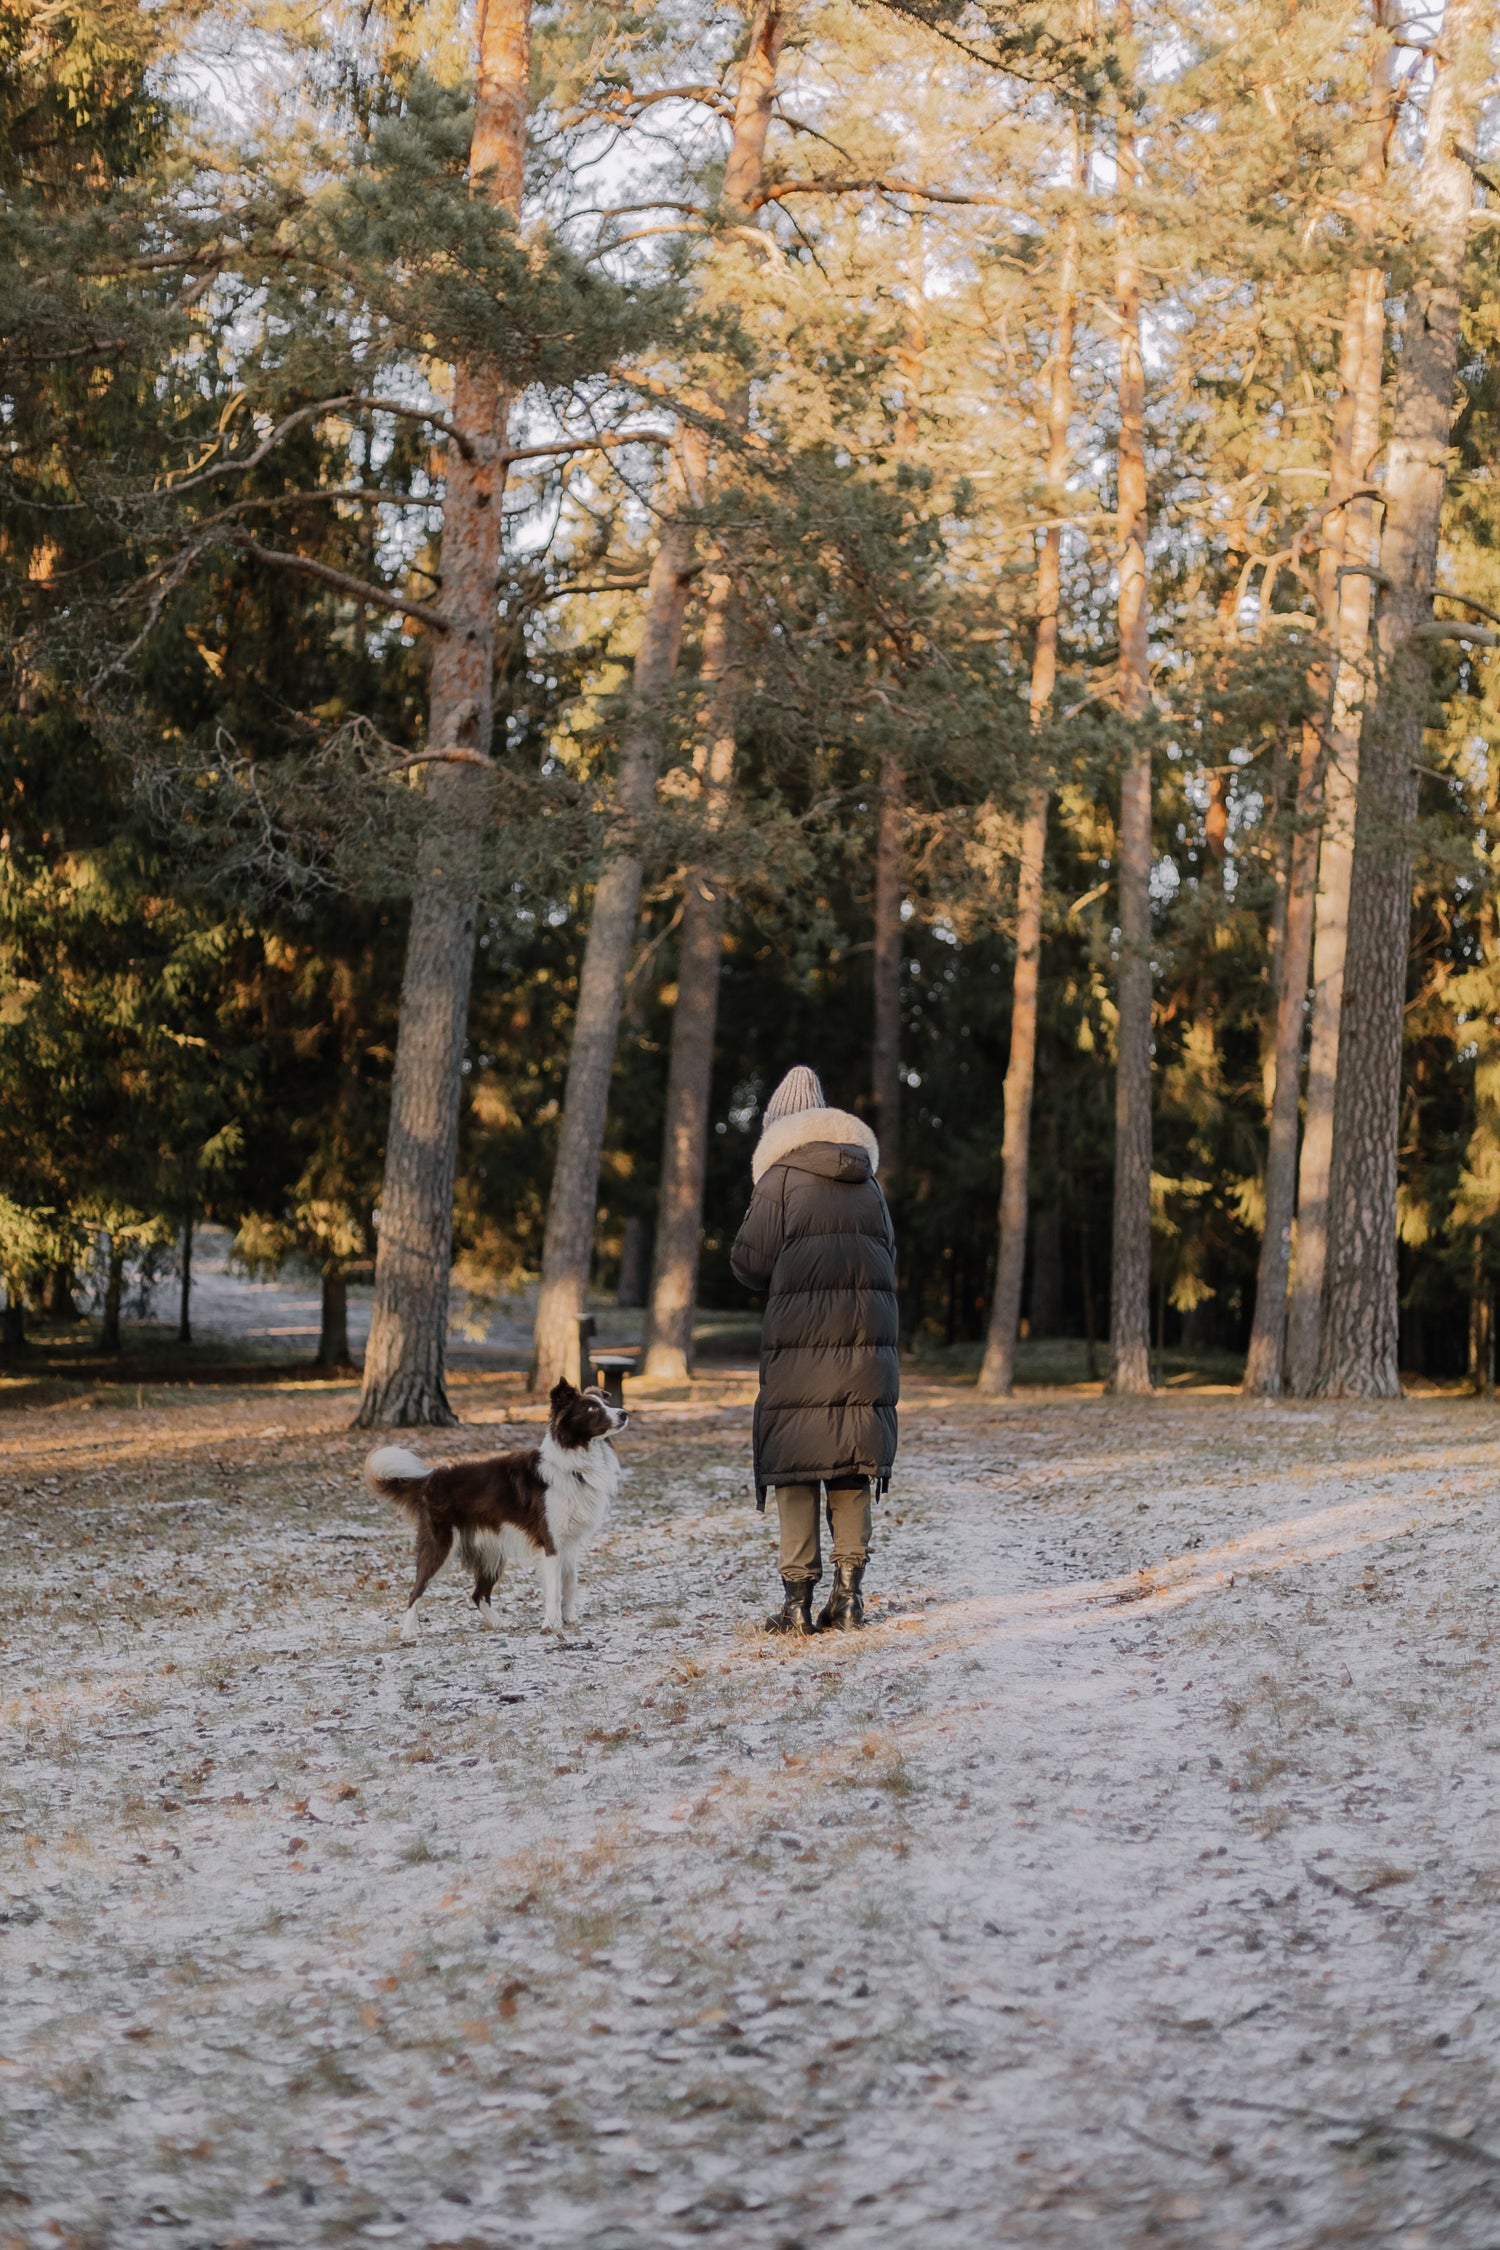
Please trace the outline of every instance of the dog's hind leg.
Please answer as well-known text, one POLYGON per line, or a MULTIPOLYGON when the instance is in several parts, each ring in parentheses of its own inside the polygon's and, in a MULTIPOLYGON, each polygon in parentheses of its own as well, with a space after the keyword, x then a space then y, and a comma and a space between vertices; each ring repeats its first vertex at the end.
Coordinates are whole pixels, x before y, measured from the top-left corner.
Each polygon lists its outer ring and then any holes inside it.
POLYGON ((561 1630, 564 1621, 562 1605, 562 1564, 559 1555, 543 1553, 540 1562, 540 1567, 544 1597, 544 1630, 561 1630))
POLYGON ((574 1547, 567 1547, 559 1554, 561 1618, 564 1625, 573 1625, 577 1620, 578 1578, 578 1550, 574 1547))
POLYGON ((440 1570, 447 1559, 452 1545, 452 1531, 446 1527, 437 1528, 424 1516, 419 1523, 416 1542, 414 1583, 401 1624, 401 1637, 408 1640, 415 1638, 417 1633, 416 1604, 430 1581, 440 1570))
POLYGON ((491 1566, 476 1557, 474 1564, 473 1588, 471 1598, 478 1612, 481 1624, 488 1629, 497 1630, 499 1623, 490 1598, 501 1573, 500 1566, 491 1566))

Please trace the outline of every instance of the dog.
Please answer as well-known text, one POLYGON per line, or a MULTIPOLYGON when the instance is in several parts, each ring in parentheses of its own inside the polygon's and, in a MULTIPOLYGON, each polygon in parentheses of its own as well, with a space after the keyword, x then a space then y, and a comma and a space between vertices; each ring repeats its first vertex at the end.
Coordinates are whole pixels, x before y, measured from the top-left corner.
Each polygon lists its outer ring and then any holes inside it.
POLYGON ((472 1600, 485 1627, 498 1625, 490 1596, 507 1563, 538 1567, 544 1591, 544 1630, 559 1631, 577 1620, 578 1553, 603 1524, 618 1488, 620 1468, 612 1440, 628 1426, 628 1415, 596 1390, 581 1391, 564 1379, 551 1390, 548 1431, 539 1448, 516 1449, 487 1458, 430 1464, 402 1447, 378 1447, 365 1462, 368 1487, 402 1507, 415 1525, 415 1580, 400 1626, 403 1640, 417 1636, 416 1602, 446 1561, 456 1538, 462 1563, 473 1574, 472 1600))

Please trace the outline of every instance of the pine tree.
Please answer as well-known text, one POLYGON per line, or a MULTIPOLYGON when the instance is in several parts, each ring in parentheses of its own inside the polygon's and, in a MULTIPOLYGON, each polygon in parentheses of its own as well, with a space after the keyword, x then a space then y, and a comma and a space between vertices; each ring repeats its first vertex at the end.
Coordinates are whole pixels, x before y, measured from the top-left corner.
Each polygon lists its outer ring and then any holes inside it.
MULTIPOLYGON (((454 365, 452 420, 455 437, 442 504, 442 584, 447 626, 433 651, 428 722, 429 745, 461 755, 428 775, 428 823, 412 905, 381 1199, 374 1309, 359 1414, 360 1425, 451 1423, 444 1376, 454 1183, 466 1029, 479 900, 478 838, 495 809, 490 781, 496 628, 510 399, 501 367, 477 355, 454 365)), ((520 222, 530 71, 530 0, 484 0, 477 24, 478 63, 469 169, 474 192, 520 222)))
MULTIPOLYGON (((1021 832, 1017 886, 1016 939, 1009 1054, 1003 1094, 1004 1128, 997 1267, 978 1388, 982 1396, 1007 1397, 1012 1392, 1026 1250, 1029 1195, 1031 1115, 1035 1073, 1039 966, 1050 782, 1042 777, 1031 783, 1021 832)), ((1079 279, 1080 214, 1075 207, 1064 218, 1058 275, 1056 326, 1048 404, 1047 496, 1050 515, 1059 519, 1065 510, 1073 400, 1073 364, 1079 279)), ((1056 685, 1061 597, 1062 523, 1054 519, 1043 534, 1038 557, 1036 637, 1030 684, 1030 717, 1033 730, 1046 726, 1056 685)), ((1076 116, 1069 122, 1069 186, 1075 200, 1082 191, 1081 134, 1076 116)))
MULTIPOLYGON (((1119 710, 1127 735, 1121 774, 1118 868, 1119 947, 1116 1052, 1116 1129, 1109 1388, 1118 1393, 1150 1391, 1149 1339, 1152 995, 1150 890, 1152 809, 1147 487, 1145 453, 1145 387, 1140 338, 1141 286, 1137 215, 1132 205, 1140 185, 1131 103, 1134 89, 1128 80, 1116 110, 1116 312, 1119 342, 1118 521, 1119 710)), ((1130 0, 1118 0, 1115 30, 1129 69, 1134 63, 1130 0)))
MULTIPOLYGON (((1370 694, 1369 639, 1377 552, 1374 511, 1367 487, 1380 445, 1380 407, 1384 354, 1385 277, 1382 267, 1365 265, 1351 275, 1345 314, 1348 457, 1331 460, 1329 500, 1347 495, 1329 557, 1336 555, 1336 589, 1331 605, 1333 656, 1327 752, 1320 802, 1321 832, 1312 973, 1313 997, 1305 1123, 1298 1177, 1296 1243, 1287 1342, 1289 1388, 1298 1395, 1309 1391, 1317 1363, 1327 1245, 1328 1197, 1334 1146, 1334 1113, 1342 1024, 1349 900, 1358 801, 1361 725, 1370 694)), ((1365 155, 1357 190, 1357 232, 1366 242, 1376 233, 1393 98, 1391 43, 1382 9, 1377 7, 1365 155)))
POLYGON ((1461 296, 1473 198, 1472 166, 1464 153, 1485 73, 1491 17, 1478 0, 1448 0, 1427 113, 1424 153, 1413 191, 1415 236, 1392 413, 1380 558, 1383 585, 1378 621, 1381 671, 1376 704, 1367 714, 1349 915, 1349 952, 1335 1122, 1326 1305, 1315 1389, 1322 1396, 1397 1396, 1400 1390, 1396 1215, 1402 1040, 1411 909, 1411 838, 1431 679, 1432 612, 1461 335, 1461 296))
MULTIPOLYGON (((707 1150, 710 1094, 725 912, 724 877, 710 862, 689 867, 684 882, 677 984, 663 1125, 661 1177, 647 1320, 646 1369, 656 1377, 680 1381, 690 1370, 707 1150)), ((707 583, 699 680, 700 710, 694 754, 699 810, 708 840, 723 823, 734 770, 736 734, 743 702, 743 626, 732 552, 721 553, 707 583)), ((780 0, 758 0, 751 22, 722 194, 725 213, 736 227, 747 224, 763 183, 766 145, 787 21, 780 0)), ((723 401, 731 426, 742 426, 748 409, 748 392, 740 387, 723 401)))

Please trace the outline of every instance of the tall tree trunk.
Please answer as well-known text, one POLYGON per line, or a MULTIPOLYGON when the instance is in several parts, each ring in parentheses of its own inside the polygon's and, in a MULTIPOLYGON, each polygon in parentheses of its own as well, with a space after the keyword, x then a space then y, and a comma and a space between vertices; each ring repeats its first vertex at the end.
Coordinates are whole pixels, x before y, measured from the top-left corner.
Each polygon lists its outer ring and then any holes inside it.
POLYGON ((1055 1204, 1036 1212, 1031 1231, 1031 1282, 1028 1331, 1034 1338, 1051 1338, 1063 1334, 1062 1211, 1055 1204))
POLYGON ((1296 1176, 1298 1120, 1301 1094, 1301 1051, 1312 946, 1319 843, 1316 821, 1320 801, 1322 752, 1319 730, 1310 724, 1303 728, 1295 801, 1297 823, 1288 855, 1284 928, 1278 968, 1265 1190, 1266 1208, 1258 1268, 1256 1305, 1242 1388, 1246 1396, 1281 1395, 1296 1176))
MULTIPOLYGON (((446 1392, 446 1347, 454 1189, 464 1052, 478 910, 480 840, 493 804, 490 759, 508 400, 493 362, 468 360, 455 366, 452 417, 468 448, 450 444, 443 511, 441 555, 444 608, 452 626, 433 641, 427 738, 432 749, 466 749, 485 763, 436 764, 426 771, 427 816, 410 916, 380 1207, 373 1315, 358 1420, 360 1426, 446 1424, 455 1420, 446 1392)), ((470 153, 470 189, 519 220, 523 183, 530 53, 530 0, 481 0, 478 23, 478 74, 470 153)))
MULTIPOLYGON (((678 994, 674 1009, 665 1110, 663 1153, 643 1372, 654 1380, 685 1381, 691 1372, 693 1320, 696 1302, 725 903, 723 886, 707 863, 688 870, 678 948, 678 994)), ((729 574, 715 574, 706 609, 701 675, 708 717, 694 760, 705 832, 710 836, 722 820, 731 790, 741 696, 737 603, 729 574)))
MULTIPOLYGON (((1326 772, 1325 718, 1333 679, 1332 663, 1318 662, 1309 675, 1309 702, 1315 715, 1303 725, 1288 865, 1283 936, 1278 965, 1268 1104, 1268 1140, 1265 1186, 1266 1211, 1258 1267, 1256 1304, 1242 1390, 1247 1396, 1279 1396, 1285 1386, 1288 1303, 1297 1184, 1301 1069, 1308 982, 1311 973, 1326 772)), ((1336 645, 1342 568, 1349 541, 1349 499, 1354 486, 1354 431, 1368 312, 1363 273, 1351 278, 1341 345, 1338 394, 1330 434, 1329 487, 1322 518, 1318 571, 1319 611, 1330 650, 1336 645)))
POLYGON ((191 1315, 192 1260, 194 1233, 194 1220, 191 1211, 185 1218, 183 1227, 177 1341, 183 1345, 192 1342, 191 1315))
POLYGON ((321 1276, 321 1317, 319 1345, 315 1364, 321 1369, 342 1370, 351 1364, 348 1327, 348 1297, 347 1274, 342 1261, 334 1259, 324 1264, 321 1276))
MULTIPOLYGON (((903 950, 902 908, 905 892, 906 774, 894 746, 887 742, 881 749, 876 796, 875 874, 872 961, 873 1006, 872 1095, 881 1174, 887 1196, 893 1193, 899 1164, 901 1129, 901 985, 903 950)), ((895 356, 902 397, 893 429, 897 456, 909 455, 917 441, 926 336, 922 233, 918 222, 914 278, 908 280, 901 343, 895 356)))
POLYGON ((876 805, 874 917, 873 922, 873 1002, 872 1088, 875 1129, 880 1151, 880 1169, 887 1196, 893 1192, 900 1150, 901 1088, 900 1026, 903 944, 902 905, 905 889, 905 772, 895 749, 888 744, 881 751, 876 805))
POLYGON ((642 1216, 634 1215, 624 1221, 621 1261, 616 1295, 618 1305, 624 1308, 642 1308, 646 1305, 650 1262, 651 1222, 642 1216))
MULTIPOLYGON (((1023 821, 1017 877, 1016 955, 1013 976, 1011 1035, 1003 1098, 1002 1176, 997 1267, 978 1386, 981 1397, 1011 1396, 1025 1263, 1046 840, 1050 783, 1042 777, 1029 789, 1023 821)), ((1072 374, 1079 268, 1079 217, 1074 210, 1064 229, 1049 393, 1047 479, 1049 514, 1058 515, 1064 506, 1073 397, 1072 374)), ((1030 718, 1034 733, 1046 722, 1055 689, 1060 610, 1061 525, 1054 522, 1047 527, 1038 558, 1036 639, 1030 685, 1030 718)), ((1076 119, 1071 127, 1070 186, 1076 195, 1081 184, 1081 143, 1076 119)))
MULTIPOLYGON (((663 1133, 663 1151, 643 1372, 658 1380, 682 1381, 690 1371, 699 1259, 724 911, 723 887, 709 862, 689 870, 686 880, 663 1133)), ((695 762, 705 834, 711 837, 728 801, 742 695, 739 601, 730 569, 714 572, 705 606, 701 679, 703 716, 695 762)), ((721 196, 725 212, 749 220, 764 177, 764 154, 786 25, 782 0, 755 0, 721 196)), ((742 389, 723 404, 726 421, 744 422, 749 398, 742 389)))
POLYGON ((1471 1387, 1477 1396, 1492 1397, 1494 1390, 1493 1281, 1485 1267, 1482 1239, 1476 1235, 1473 1248, 1472 1282, 1469 1304, 1468 1373, 1471 1387))
POLYGON ((1097 1379, 1096 1322, 1089 1231, 1085 1225, 1079 1228, 1080 1264, 1084 1312, 1087 1380, 1091 1382, 1097 1379))
POLYGON ((125 1245, 117 1234, 110 1234, 105 1294, 98 1349, 105 1355, 118 1356, 121 1349, 121 1320, 125 1267, 125 1245))
MULTIPOLYGON (((1350 497, 1338 517, 1342 532, 1323 552, 1324 567, 1335 557, 1334 667, 1322 812, 1312 976, 1312 1014, 1286 1348, 1286 1384, 1296 1396, 1310 1392, 1317 1369, 1328 1239, 1328 1215, 1356 817, 1360 790, 1361 732, 1370 683, 1370 623, 1379 543, 1373 501, 1350 497)), ((1353 358, 1347 492, 1367 487, 1380 443, 1380 410, 1384 347, 1384 271, 1372 264, 1350 275, 1343 353, 1353 358)), ((1356 226, 1366 241, 1374 237, 1386 174, 1392 98, 1392 43, 1385 37, 1387 0, 1374 0, 1375 44, 1364 156, 1357 186, 1356 226)))
MULTIPOLYGON (((1349 502, 1335 629, 1335 671, 1324 783, 1312 974, 1313 1001, 1287 1346, 1288 1383, 1295 1395, 1307 1395, 1316 1371, 1327 1245, 1328 1201, 1334 1138, 1334 1112, 1342 1030, 1349 905, 1360 778, 1362 716, 1370 683, 1369 632, 1378 541, 1371 501, 1349 502)), ((1366 476, 1379 443, 1380 374, 1383 355, 1383 274, 1373 269, 1358 275, 1359 307, 1351 290, 1350 317, 1358 320, 1360 339, 1353 440, 1356 476, 1366 476)))
POLYGON ((1378 635, 1381 671, 1379 703, 1368 715, 1351 899, 1342 1045, 1338 1081, 1324 1325, 1315 1388, 1320 1396, 1396 1396, 1400 1393, 1396 1205, 1402 1050, 1411 904, 1411 840, 1430 686, 1431 609, 1446 481, 1460 335, 1461 283, 1473 193, 1472 172, 1457 150, 1471 131, 1493 12, 1482 0, 1449 0, 1440 41, 1416 197, 1416 250, 1420 272, 1408 289, 1388 460, 1378 635))
MULTIPOLYGON (((1120 944, 1117 991, 1117 1055, 1109 1388, 1116 1393, 1150 1392, 1150 1237, 1152 984, 1150 891, 1152 787, 1150 753, 1149 615, 1146 550, 1148 534, 1138 223, 1130 202, 1138 181, 1136 140, 1122 96, 1117 141, 1117 243, 1115 289, 1119 344, 1118 533, 1119 707, 1127 739, 1121 779, 1117 859, 1120 944)), ((1127 47, 1133 35, 1130 8, 1123 0, 1117 14, 1119 35, 1127 47)))
POLYGON ((561 1377, 581 1381, 577 1322, 586 1305, 601 1157, 626 978, 638 920, 644 871, 643 834, 652 810, 663 745, 664 704, 677 664, 693 569, 694 530, 680 511, 697 492, 700 447, 692 431, 683 433, 668 513, 650 575, 616 793, 617 828, 597 881, 580 977, 558 1152, 552 1179, 533 1344, 532 1387, 548 1389, 561 1377))

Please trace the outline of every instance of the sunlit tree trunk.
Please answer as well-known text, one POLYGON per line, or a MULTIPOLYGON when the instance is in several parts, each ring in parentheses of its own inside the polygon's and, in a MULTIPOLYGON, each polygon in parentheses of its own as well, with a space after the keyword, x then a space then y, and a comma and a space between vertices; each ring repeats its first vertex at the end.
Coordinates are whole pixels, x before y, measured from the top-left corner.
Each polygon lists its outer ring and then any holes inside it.
MULTIPOLYGON (((427 772, 427 819, 411 907, 380 1209, 374 1307, 358 1421, 362 1424, 443 1424, 455 1420, 446 1392, 446 1346, 454 1186, 466 1030, 478 908, 480 839, 492 807, 490 749, 508 402, 493 362, 472 359, 454 367, 452 419, 466 446, 450 445, 443 510, 441 553, 444 609, 451 627, 433 640, 427 739, 433 749, 468 749, 486 763, 434 764, 427 772)), ((478 74, 470 154, 471 190, 519 220, 525 155, 530 45, 530 0, 481 0, 478 23, 478 74)))
MULTIPOLYGON (((1286 1348, 1286 1387, 1306 1396, 1317 1370, 1328 1237, 1328 1216, 1355 829, 1359 793, 1362 720, 1370 687, 1370 624, 1379 545, 1373 501, 1351 497, 1344 509, 1333 622, 1334 672, 1324 779, 1312 975, 1312 1012, 1286 1348)), ((1380 410, 1384 347, 1385 272, 1372 264, 1351 275, 1346 312, 1345 350, 1355 334, 1349 473, 1351 494, 1368 486, 1380 445, 1380 410)), ((1374 57, 1364 157, 1359 178, 1356 224, 1366 240, 1374 236, 1386 173, 1392 91, 1391 44, 1385 33, 1386 0, 1376 0, 1374 57)))
POLYGON ((1266 1208, 1258 1268, 1256 1306, 1242 1387, 1245 1396, 1280 1395, 1283 1385, 1283 1362, 1296 1178, 1298 1118, 1301 1094, 1301 1056, 1312 945, 1318 850, 1316 814, 1321 782, 1321 744, 1316 726, 1303 728, 1295 797, 1296 826, 1288 855, 1284 923, 1277 980, 1265 1191, 1266 1208))
POLYGON ((1473 194, 1472 172, 1458 149, 1471 132, 1494 10, 1484 0, 1449 0, 1442 28, 1415 202, 1415 275, 1408 287, 1387 468, 1379 619, 1380 695, 1368 717, 1351 897, 1342 1043, 1339 1063, 1324 1321, 1315 1390, 1321 1396, 1396 1396, 1400 1394, 1396 1203, 1402 1051, 1411 905, 1411 836, 1429 695, 1432 606, 1460 345, 1461 284, 1473 194))
MULTIPOLYGON (((1287 1345, 1287 1383, 1295 1395, 1307 1394, 1316 1370, 1327 1245, 1328 1197, 1334 1142, 1334 1112, 1342 1026, 1349 904, 1360 774, 1362 716, 1370 682, 1370 621, 1378 544, 1373 507, 1367 500, 1349 503, 1335 627, 1335 671, 1323 792, 1312 975, 1312 1014, 1287 1345)), ((1380 372, 1383 353, 1383 275, 1373 270, 1359 277, 1363 296, 1358 314, 1361 336, 1353 438, 1356 475, 1365 476, 1379 443, 1380 372)))
POLYGON ((549 1389, 560 1376, 579 1382, 578 1318, 585 1309, 604 1133, 629 958, 637 927, 644 871, 643 830, 651 814, 662 753, 666 698, 675 672, 692 581, 694 533, 682 511, 699 492, 702 445, 690 429, 681 435, 666 517, 648 586, 616 793, 616 830, 597 881, 583 958, 564 1098, 562 1125, 550 1192, 533 1347, 532 1386, 549 1389))
MULTIPOLYGON (((708 863, 688 870, 678 948, 678 998, 674 1009, 664 1126, 663 1155, 644 1372, 656 1380, 681 1381, 691 1372, 693 1319, 696 1300, 725 907, 724 887, 708 863)), ((723 819, 732 782, 739 703, 734 603, 712 608, 705 627, 703 662, 710 712, 718 720, 706 731, 695 759, 701 813, 709 836, 723 819)))
MULTIPOLYGON (((674 1011, 644 1372, 658 1380, 683 1380, 690 1373, 725 903, 722 883, 708 860, 688 871, 678 953, 678 993, 674 1011)), ((726 564, 711 577, 705 605, 701 718, 695 762, 704 832, 710 837, 722 818, 730 792, 742 695, 741 622, 733 574, 726 564)), ((775 96, 776 72, 786 29, 782 0, 756 0, 737 98, 734 128, 721 196, 727 212, 749 216, 763 181, 765 144, 775 96)), ((727 419, 742 422, 749 408, 743 390, 724 406, 727 419)))
MULTIPOLYGON (((1023 820, 1017 876, 1016 955, 1013 976, 1010 1049, 1003 1093, 1004 1121, 997 1271, 978 1386, 983 1397, 1011 1395, 1024 1272, 1029 1194, 1029 1168, 1049 785, 1039 778, 1028 793, 1023 820)), ((1079 220, 1075 209, 1066 223, 1059 273, 1057 316, 1049 393, 1047 479, 1050 512, 1056 517, 1064 508, 1073 397, 1072 372, 1078 284, 1079 220)), ((1030 716, 1034 731, 1045 722, 1054 694, 1060 609, 1061 525, 1055 522, 1046 529, 1038 559, 1036 639, 1030 687, 1030 716)), ((1076 194, 1081 183, 1080 137, 1075 121, 1071 141, 1070 184, 1076 194)))
MULTIPOLYGON (((1266 1213, 1258 1265, 1256 1305, 1242 1388, 1246 1396, 1280 1396, 1284 1386, 1290 1274, 1298 1163, 1298 1132, 1308 980, 1311 973, 1326 762, 1324 732, 1332 666, 1319 663, 1309 681, 1309 699, 1314 714, 1303 726, 1294 805, 1294 828, 1288 859, 1284 931, 1277 976, 1265 1188, 1266 1213)), ((1319 606, 1325 635, 1331 647, 1336 639, 1342 566, 1348 542, 1348 502, 1354 483, 1354 427, 1367 317, 1366 276, 1356 275, 1351 283, 1341 345, 1338 395, 1330 437, 1330 469, 1318 570, 1319 606)))
MULTIPOLYGON (((1149 624, 1146 548, 1148 535, 1138 222, 1130 203, 1139 178, 1135 134, 1122 96, 1117 141, 1117 231, 1115 305, 1119 339, 1118 545, 1119 706, 1125 734, 1117 860, 1120 941, 1117 986, 1117 1051, 1109 1389, 1117 1393, 1146 1393, 1151 1389, 1149 1336, 1152 1010, 1150 893, 1152 785, 1148 729, 1150 711, 1149 624)), ((1118 34, 1127 47, 1133 35, 1129 6, 1117 10, 1118 34)))

